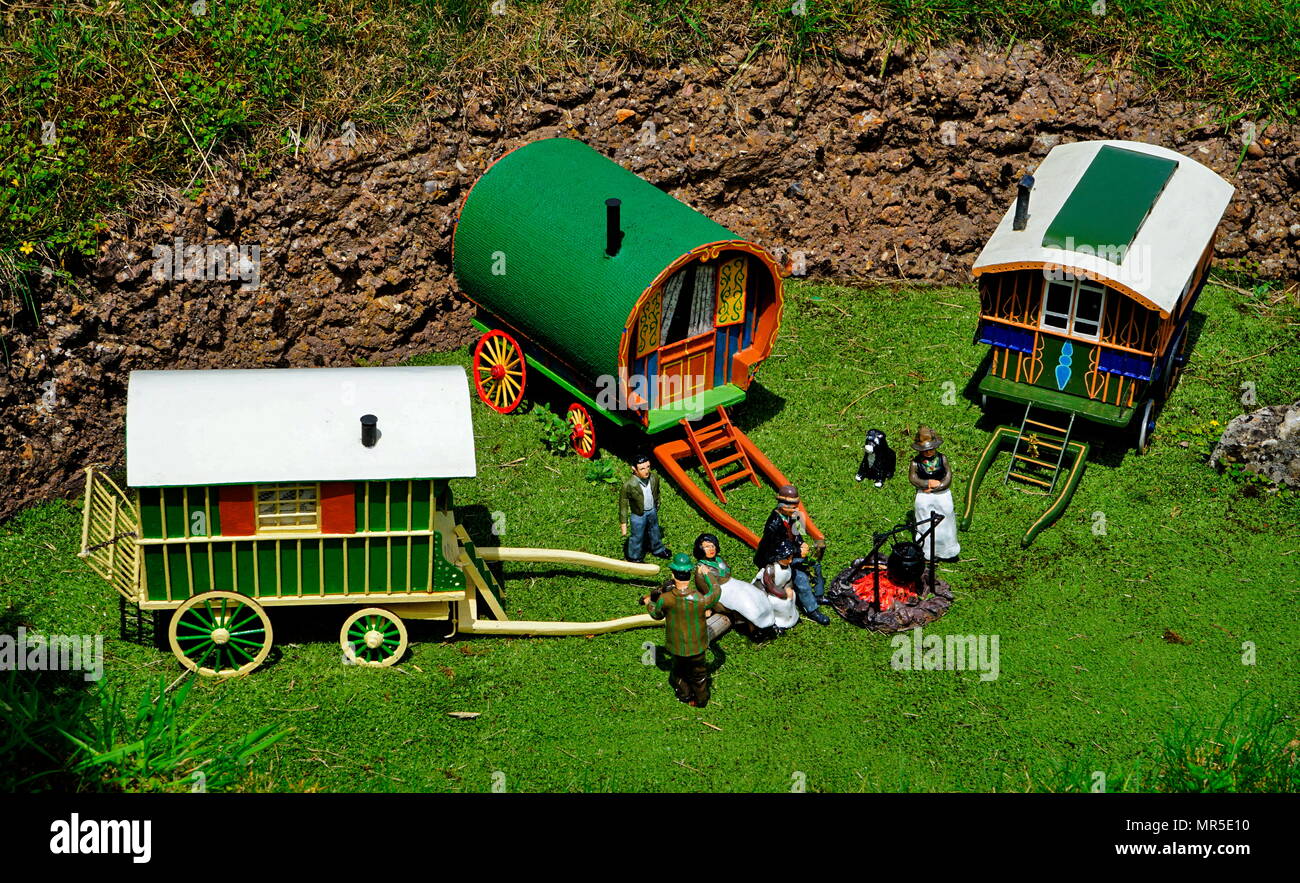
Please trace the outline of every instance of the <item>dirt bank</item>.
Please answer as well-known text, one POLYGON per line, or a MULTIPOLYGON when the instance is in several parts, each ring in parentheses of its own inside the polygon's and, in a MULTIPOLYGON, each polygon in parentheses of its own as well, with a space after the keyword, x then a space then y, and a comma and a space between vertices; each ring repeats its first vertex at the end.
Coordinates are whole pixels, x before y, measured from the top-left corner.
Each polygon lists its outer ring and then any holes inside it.
POLYGON ((808 275, 967 281, 972 259, 1011 198, 1015 179, 1061 140, 1120 138, 1159 143, 1195 157, 1239 187, 1219 235, 1219 261, 1237 261, 1261 278, 1300 280, 1300 171, 1295 128, 1262 130, 1240 166, 1242 123, 1225 131, 1213 109, 1155 100, 1132 77, 1104 78, 1025 45, 1008 54, 954 47, 915 57, 870 46, 845 46, 838 65, 794 72, 772 57, 741 67, 739 50, 711 65, 667 71, 619 71, 603 66, 510 103, 491 98, 489 87, 436 109, 402 135, 309 145, 263 178, 225 169, 197 203, 166 195, 141 200, 108 230, 98 256, 69 285, 46 279, 38 292, 42 322, 25 315, 7 339, 10 369, 0 382, 2 517, 35 500, 75 491, 83 464, 121 462, 126 378, 130 369, 176 367, 331 366, 391 362, 425 350, 455 348, 471 339, 470 313, 449 276, 450 236, 458 200, 491 160, 521 143, 558 134, 581 139, 739 233, 769 246, 808 275), (237 278, 239 254, 224 279, 156 280, 154 247, 242 246, 245 278, 258 266, 255 289, 237 278))

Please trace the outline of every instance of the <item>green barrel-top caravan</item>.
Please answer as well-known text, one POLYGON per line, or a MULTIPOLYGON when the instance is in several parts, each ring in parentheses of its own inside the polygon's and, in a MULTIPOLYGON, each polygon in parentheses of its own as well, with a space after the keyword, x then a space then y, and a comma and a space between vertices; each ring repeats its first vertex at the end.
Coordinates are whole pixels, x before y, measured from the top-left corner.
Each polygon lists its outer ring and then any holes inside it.
POLYGON ((1073 438, 1076 418, 1118 429, 1130 428, 1139 453, 1147 449, 1159 410, 1173 390, 1186 359, 1189 321, 1209 271, 1217 228, 1235 189, 1209 168, 1168 148, 1137 142, 1105 140, 1057 145, 1020 187, 1018 194, 972 267, 981 293, 976 341, 990 348, 976 381, 983 404, 997 398, 1024 409, 1019 426, 999 426, 971 480, 961 524, 969 526, 977 485, 1004 441, 1013 445, 1006 476, 1049 495, 1064 484, 1056 501, 1025 537, 1027 542, 1061 513, 1081 474, 1088 445, 1073 438))
POLYGON ((460 209, 453 238, 453 270, 461 292, 479 308, 475 323, 483 334, 473 353, 473 378, 480 400, 498 413, 510 413, 521 404, 530 376, 543 375, 571 398, 568 414, 573 450, 588 459, 597 453, 595 413, 620 426, 660 436, 653 453, 669 474, 716 522, 753 545, 758 538, 699 493, 679 463, 694 458, 718 500, 725 504, 724 486, 746 480, 758 486, 760 474, 781 485, 788 482, 732 423, 725 408, 742 402, 759 366, 771 354, 782 312, 782 271, 766 248, 740 237, 579 141, 554 137, 530 143, 504 154, 473 184, 460 209))

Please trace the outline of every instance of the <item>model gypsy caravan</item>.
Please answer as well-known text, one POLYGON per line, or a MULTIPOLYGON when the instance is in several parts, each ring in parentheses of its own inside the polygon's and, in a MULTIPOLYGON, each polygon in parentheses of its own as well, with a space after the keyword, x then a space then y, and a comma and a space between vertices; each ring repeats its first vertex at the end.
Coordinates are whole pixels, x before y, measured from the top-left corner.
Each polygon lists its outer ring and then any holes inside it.
POLYGON ((1138 451, 1146 451, 1160 408, 1170 395, 1186 360, 1189 319, 1209 272, 1217 228, 1235 189, 1209 168, 1174 151, 1154 145, 1123 141, 1090 141, 1055 146, 1033 174, 1021 180, 1017 196, 973 265, 981 299, 976 341, 990 347, 977 382, 982 404, 997 398, 1025 408, 1019 426, 1000 426, 972 477, 962 521, 968 525, 978 482, 1003 441, 1014 443, 1006 477, 1052 494, 1066 472, 1061 498, 1031 529, 1029 539, 1060 513, 1083 468, 1088 446, 1072 438, 1076 417, 1109 427, 1131 427, 1138 451))
POLYGON ((773 349, 782 313, 782 271, 764 247, 745 240, 578 141, 556 137, 534 142, 507 153, 489 167, 466 195, 453 236, 453 268, 460 290, 479 308, 476 325, 483 334, 473 354, 474 381, 480 399, 496 412, 509 413, 520 405, 530 377, 543 376, 572 398, 568 410, 571 446, 580 456, 593 457, 597 449, 595 415, 658 438, 652 452, 665 470, 711 519, 755 547, 758 538, 700 491, 682 465, 694 459, 719 504, 726 504, 725 486, 744 481, 760 486, 760 474, 777 486, 790 483, 731 421, 727 408, 743 401, 757 370, 773 349))

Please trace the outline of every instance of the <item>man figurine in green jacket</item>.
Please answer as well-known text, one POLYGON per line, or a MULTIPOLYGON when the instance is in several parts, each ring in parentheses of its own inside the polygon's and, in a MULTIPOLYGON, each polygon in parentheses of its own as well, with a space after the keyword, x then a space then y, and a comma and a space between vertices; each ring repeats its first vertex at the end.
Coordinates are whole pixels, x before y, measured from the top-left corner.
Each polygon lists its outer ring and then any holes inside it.
POLYGON ((710 697, 710 678, 706 661, 706 652, 709 642, 707 619, 721 595, 720 585, 713 579, 713 571, 702 565, 697 567, 689 554, 679 552, 671 560, 672 584, 659 593, 657 599, 647 595, 640 600, 654 619, 665 619, 665 649, 673 657, 669 681, 678 699, 694 707, 706 707, 710 697))
POLYGON ((642 562, 646 551, 660 558, 667 559, 673 555, 664 544, 658 518, 658 510, 660 498, 660 477, 652 472, 649 456, 643 453, 635 457, 633 471, 621 486, 619 500, 619 515, 622 534, 627 540, 626 559, 635 562, 642 562))

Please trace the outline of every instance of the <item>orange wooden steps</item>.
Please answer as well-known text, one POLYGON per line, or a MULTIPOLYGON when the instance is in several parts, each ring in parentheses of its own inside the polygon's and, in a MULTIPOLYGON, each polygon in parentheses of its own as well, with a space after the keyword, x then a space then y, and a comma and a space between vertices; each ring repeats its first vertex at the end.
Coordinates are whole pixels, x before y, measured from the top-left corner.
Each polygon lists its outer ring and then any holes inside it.
POLYGON ((720 502, 725 505, 726 499, 723 488, 747 479, 756 486, 761 486, 745 452, 736 439, 736 430, 724 408, 720 406, 715 410, 715 422, 698 427, 689 420, 681 420, 687 442, 703 470, 707 481, 720 502), (719 476, 719 470, 732 464, 739 465, 735 471, 719 476), (733 452, 712 460, 708 455, 728 450, 733 452))
MULTIPOLYGON (((760 449, 740 430, 732 424, 723 407, 718 409, 718 420, 696 430, 685 421, 685 437, 660 444, 653 449, 654 456, 666 474, 709 519, 753 548, 757 548, 759 536, 724 510, 725 497, 721 488, 746 479, 761 487, 760 475, 775 489, 791 483, 760 449), (717 498, 712 497, 697 484, 682 464, 691 458, 700 462, 706 479, 717 498), (734 447, 735 454, 710 461, 706 455, 726 447, 734 447), (715 473, 715 469, 732 463, 743 464, 738 470, 719 477, 715 473)), ((809 536, 814 540, 825 539, 804 506, 800 504, 809 536)))

